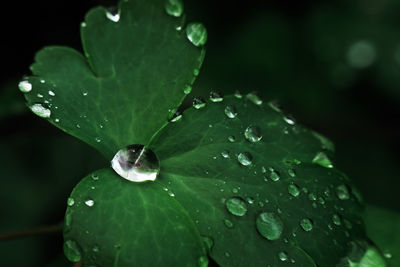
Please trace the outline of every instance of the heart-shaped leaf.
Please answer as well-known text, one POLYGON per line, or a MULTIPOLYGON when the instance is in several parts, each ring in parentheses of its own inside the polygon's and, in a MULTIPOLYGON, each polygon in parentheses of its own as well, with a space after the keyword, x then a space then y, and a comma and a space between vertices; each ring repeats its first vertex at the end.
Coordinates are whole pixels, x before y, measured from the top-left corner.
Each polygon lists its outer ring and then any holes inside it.
POLYGON ((203 60, 204 50, 192 44, 184 31, 176 29, 182 29, 182 18, 169 15, 165 10, 165 2, 161 0, 150 1, 146 0, 120 1, 118 12, 112 13, 102 7, 93 8, 87 15, 81 26, 81 32, 85 56, 70 48, 64 47, 46 47, 36 55, 35 62, 31 67, 34 76, 28 77, 20 86, 26 97, 28 104, 35 113, 46 118, 56 126, 95 147, 110 159, 119 148, 133 143, 146 144, 154 133, 167 121, 169 113, 178 107, 188 93, 203 60))

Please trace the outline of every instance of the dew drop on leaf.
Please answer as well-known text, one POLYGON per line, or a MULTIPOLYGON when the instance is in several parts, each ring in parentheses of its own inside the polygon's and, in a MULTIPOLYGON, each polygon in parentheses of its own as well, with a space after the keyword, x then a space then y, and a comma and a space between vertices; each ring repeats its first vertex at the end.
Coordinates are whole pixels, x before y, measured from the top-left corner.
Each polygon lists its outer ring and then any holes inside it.
POLYGON ((205 107, 206 106, 206 102, 201 98, 194 98, 192 104, 195 109, 200 109, 205 107))
POLYGON ((210 93, 210 101, 215 102, 222 102, 223 100, 223 96, 220 92, 212 91, 210 93))
POLYGON ((68 260, 72 262, 77 262, 81 260, 81 249, 79 245, 73 240, 67 240, 66 242, 65 240, 63 247, 64 253, 68 260))
POLYGON ((227 117, 232 119, 236 117, 238 113, 237 112, 236 108, 234 106, 230 105, 228 105, 227 107, 226 105, 224 112, 227 117))
POLYGON ((51 113, 50 109, 46 108, 41 104, 33 104, 30 108, 32 112, 42 118, 49 118, 51 114, 51 113))
POLYGON ((290 184, 289 186, 288 184, 288 193, 293 196, 295 197, 299 196, 300 192, 299 188, 298 186, 294 184, 290 184))
POLYGON ((43 98, 43 95, 38 93, 37 96, 39 98, 43 98))
POLYGON ((273 168, 269 168, 270 174, 269 176, 271 180, 276 182, 276 181, 280 180, 280 174, 274 169, 273 168))
POLYGON ((227 228, 233 228, 234 225, 233 224, 229 219, 224 219, 224 223, 227 228))
POLYGON ((249 141, 253 143, 259 142, 262 138, 261 129, 257 126, 248 126, 245 131, 244 134, 245 138, 249 141))
POLYGON ((252 155, 248 152, 243 152, 239 153, 237 158, 238 158, 239 163, 244 166, 248 166, 252 164, 252 155))
POLYGON ((185 92, 183 93, 187 95, 190 94, 192 90, 192 86, 188 85, 186 85, 183 92, 185 92))
POLYGON ((116 8, 112 8, 106 11, 106 17, 111 21, 117 23, 120 19, 120 14, 119 10, 116 9, 116 8))
POLYGON ((186 35, 188 39, 193 45, 198 46, 204 46, 207 41, 207 31, 203 24, 199 23, 190 23, 186 28, 186 35))
POLYGON ((293 177, 293 179, 296 175, 295 171, 292 169, 288 169, 288 172, 289 176, 293 177))
POLYGON ((89 206, 87 207, 92 207, 94 204, 94 200, 90 199, 88 199, 85 201, 85 205, 89 206))
POLYGON ((224 158, 230 158, 229 152, 225 150, 221 152, 221 156, 224 158))
POLYGON ((227 210, 232 214, 236 216, 243 216, 246 214, 247 210, 247 206, 244 200, 240 198, 236 197, 231 197, 233 198, 229 198, 225 203, 227 210))
POLYGON ((253 103, 257 105, 261 105, 263 102, 256 93, 250 93, 246 95, 246 98, 252 102, 253 103))
POLYGON ((259 214, 256 220, 256 227, 259 233, 265 238, 272 241, 275 240, 279 239, 283 231, 283 223, 279 216, 274 213, 270 212, 264 212, 260 214, 259 214))
POLYGON ((234 96, 238 99, 242 99, 243 97, 241 93, 239 93, 241 92, 237 90, 236 92, 235 90, 234 96))
POLYGON ((328 157, 324 152, 318 152, 313 159, 312 162, 320 165, 327 168, 333 168, 333 164, 332 163, 328 157))
POLYGON ((67 205, 71 207, 72 206, 73 206, 75 202, 73 198, 68 198, 67 201, 67 205))
POLYGON ((156 179, 160 169, 160 164, 158 159, 155 153, 151 150, 142 145, 130 145, 118 151, 114 157, 111 162, 112 168, 123 178, 134 182, 153 181, 156 179))
POLYGON ((235 143, 235 137, 231 135, 231 136, 228 137, 229 142, 233 143, 234 141, 235 143))
POLYGON ((168 121, 172 122, 176 122, 182 119, 183 116, 181 112, 180 111, 176 111, 173 115, 172 118, 168 121))
POLYGON ((341 224, 341 219, 339 215, 338 214, 334 214, 332 217, 332 220, 335 225, 340 226, 341 224))
POLYGON ((336 190, 337 196, 340 200, 346 200, 350 198, 350 196, 348 188, 346 185, 342 184, 342 185, 337 186, 336 190))
POLYGON ((24 93, 27 93, 31 91, 32 89, 32 84, 28 81, 24 80, 26 81, 21 81, 18 85, 19 90, 24 93))
POLYGON ((170 15, 175 17, 179 17, 182 15, 183 11, 183 4, 182 0, 166 0, 165 7, 165 9, 166 13, 170 15))
POLYGON ((313 228, 313 222, 309 219, 307 218, 305 218, 300 221, 300 226, 301 226, 303 230, 307 232, 312 230, 313 228))
POLYGON ((214 246, 214 242, 212 238, 207 236, 202 236, 203 241, 208 252, 210 252, 213 246, 214 246))
POLYGON ((48 93, 50 96, 55 96, 55 93, 53 91, 49 90, 48 93))
POLYGON ((288 256, 286 252, 282 251, 278 253, 278 256, 281 261, 286 261, 288 260, 288 256))
POLYGON ((285 117, 283 118, 286 123, 290 125, 295 125, 296 122, 294 118, 290 115, 285 115, 287 116, 283 116, 285 117))

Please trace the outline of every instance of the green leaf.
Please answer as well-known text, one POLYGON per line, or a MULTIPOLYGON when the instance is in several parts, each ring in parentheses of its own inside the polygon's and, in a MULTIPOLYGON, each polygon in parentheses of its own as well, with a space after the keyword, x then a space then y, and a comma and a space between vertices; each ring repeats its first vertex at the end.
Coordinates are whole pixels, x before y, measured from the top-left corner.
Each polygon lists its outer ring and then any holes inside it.
POLYGON ((180 105, 193 82, 203 60, 204 50, 193 45, 187 38, 184 31, 177 31, 176 27, 181 26, 182 19, 168 15, 164 8, 164 1, 160 0, 149 1, 145 0, 124 0, 119 3, 119 13, 120 17, 118 22, 108 19, 113 16, 103 7, 98 7, 89 11, 81 28, 82 39, 85 57, 69 47, 46 47, 36 55, 35 62, 31 67, 34 76, 27 78, 33 89, 25 94, 29 105, 40 104, 51 112, 49 122, 95 147, 110 159, 118 149, 133 143, 146 144, 157 130, 166 123, 169 113, 180 105))
POLYGON ((364 219, 366 227, 367 234, 372 240, 381 250, 386 259, 386 261, 390 267, 400 266, 400 214, 396 213, 392 211, 377 207, 368 205, 364 213, 364 219))
POLYGON ((220 266, 247 266, 286 265, 293 266, 293 261, 299 266, 334 266, 341 258, 346 256, 350 248, 348 244, 351 240, 365 239, 365 234, 361 222, 361 201, 345 175, 331 166, 329 146, 324 138, 296 124, 292 118, 286 117, 273 105, 265 104, 257 105, 252 102, 261 102, 252 95, 246 99, 238 99, 234 97, 227 97, 220 103, 208 103, 205 108, 197 110, 193 108, 185 111, 182 119, 165 127, 150 146, 160 159, 161 169, 158 181, 175 194, 175 198, 187 211, 196 223, 201 235, 209 237, 214 241, 210 255, 220 266), (253 132, 259 131, 260 135, 251 137, 246 127, 253 126, 253 132), (249 160, 241 159, 245 165, 238 162, 246 152, 249 160), (315 160, 322 157, 323 161, 315 160))
POLYGON ((130 182, 121 178, 111 169, 102 169, 85 178, 75 187, 68 202, 69 206, 66 212, 64 232, 64 250, 67 257, 73 261, 82 260, 85 266, 132 266, 132 264, 139 266, 198 266, 199 261, 206 260, 203 242, 194 224, 188 214, 177 201, 173 198, 157 183, 146 183, 138 184, 130 182))

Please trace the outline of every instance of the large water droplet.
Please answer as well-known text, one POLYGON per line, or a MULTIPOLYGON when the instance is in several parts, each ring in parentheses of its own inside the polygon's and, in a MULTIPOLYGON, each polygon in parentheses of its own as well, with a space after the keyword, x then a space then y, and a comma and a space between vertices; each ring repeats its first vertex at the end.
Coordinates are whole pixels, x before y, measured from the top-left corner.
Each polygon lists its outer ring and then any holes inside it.
POLYGON ((312 230, 313 228, 313 223, 310 219, 306 218, 300 221, 300 225, 304 231, 308 231, 307 232, 312 230))
POLYGON ((327 168, 333 168, 333 164, 332 163, 328 157, 324 152, 318 152, 313 159, 312 162, 320 165, 327 168))
POLYGON ((263 102, 258 96, 256 93, 250 93, 246 95, 246 98, 252 102, 257 105, 261 105, 263 102))
POLYGON ((64 253, 68 260, 72 262, 77 262, 81 260, 81 249, 79 245, 73 240, 67 240, 66 242, 65 240, 63 247, 64 253))
POLYGON ((32 84, 28 81, 24 80, 26 81, 21 81, 18 85, 19 90, 24 93, 27 93, 31 91, 32 89, 32 84))
POLYGON ((153 151, 149 149, 142 145, 130 145, 118 151, 114 157, 111 162, 112 168, 123 178, 134 182, 153 181, 157 178, 160 168, 159 160, 153 151))
POLYGON ((236 197, 231 197, 233 198, 228 199, 225 204, 228 211, 232 214, 238 216, 243 216, 246 214, 247 210, 247 206, 244 200, 241 199, 236 197))
POLYGON ((206 102, 201 98, 194 98, 192 103, 194 108, 196 109, 200 109, 205 107, 206 106, 206 102))
POLYGON ((257 126, 248 126, 245 131, 244 134, 246 139, 251 142, 256 143, 254 142, 259 142, 262 138, 261 129, 257 126))
POLYGON ((200 23, 190 23, 186 28, 186 33, 187 37, 192 44, 196 46, 204 46, 207 40, 207 31, 205 27, 200 23))
POLYGON ((350 194, 347 186, 343 184, 341 185, 339 185, 336 190, 337 196, 340 200, 346 200, 350 198, 350 194))
POLYGON ((41 104, 33 104, 30 108, 32 112, 42 118, 49 118, 51 114, 51 113, 50 109, 46 108, 41 104))
POLYGON ((283 231, 283 223, 279 216, 274 213, 268 212, 264 212, 260 214, 259 215, 256 220, 256 227, 259 233, 265 238, 269 240, 275 240, 279 239, 283 231))
POLYGON ((227 107, 226 105, 225 111, 224 109, 225 114, 227 117, 232 119, 236 117, 238 113, 237 112, 236 108, 234 106, 230 105, 229 105, 227 107))
POLYGON ((237 158, 238 158, 239 163, 244 166, 247 166, 252 164, 252 155, 248 152, 243 152, 239 153, 237 158))
POLYGON ((182 0, 167 0, 165 4, 165 9, 166 13, 170 15, 175 17, 179 17, 182 15, 183 11, 183 4, 182 0))

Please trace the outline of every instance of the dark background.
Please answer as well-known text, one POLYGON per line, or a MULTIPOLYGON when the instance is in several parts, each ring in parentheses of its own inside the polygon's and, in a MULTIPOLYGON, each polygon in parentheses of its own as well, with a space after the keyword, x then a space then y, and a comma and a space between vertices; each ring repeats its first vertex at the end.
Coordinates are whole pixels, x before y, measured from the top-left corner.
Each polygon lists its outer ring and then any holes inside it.
MULTIPOLYGON (((207 96, 210 90, 217 90, 227 94, 239 90, 243 92, 257 91, 266 100, 278 99, 288 113, 294 114, 300 123, 320 132, 333 140, 336 146, 336 166, 355 180, 367 203, 400 211, 399 147, 400 125, 400 2, 395 0, 279 1, 185 1, 188 22, 197 21, 203 22, 208 30, 207 56, 192 95, 207 96)), ((79 26, 89 8, 101 4, 111 6, 114 1, 77 0, 40 1, 7 1, 2 4, 1 28, 0 117, 0 190, 0 234, 60 223, 65 212, 65 202, 74 185, 89 172, 108 164, 94 149, 71 137, 29 112, 17 87, 18 81, 29 71, 35 52, 46 45, 65 45, 81 50, 79 26)), ((0 266, 43 266, 52 262, 62 265, 62 237, 59 233, 0 242, 0 266)))

